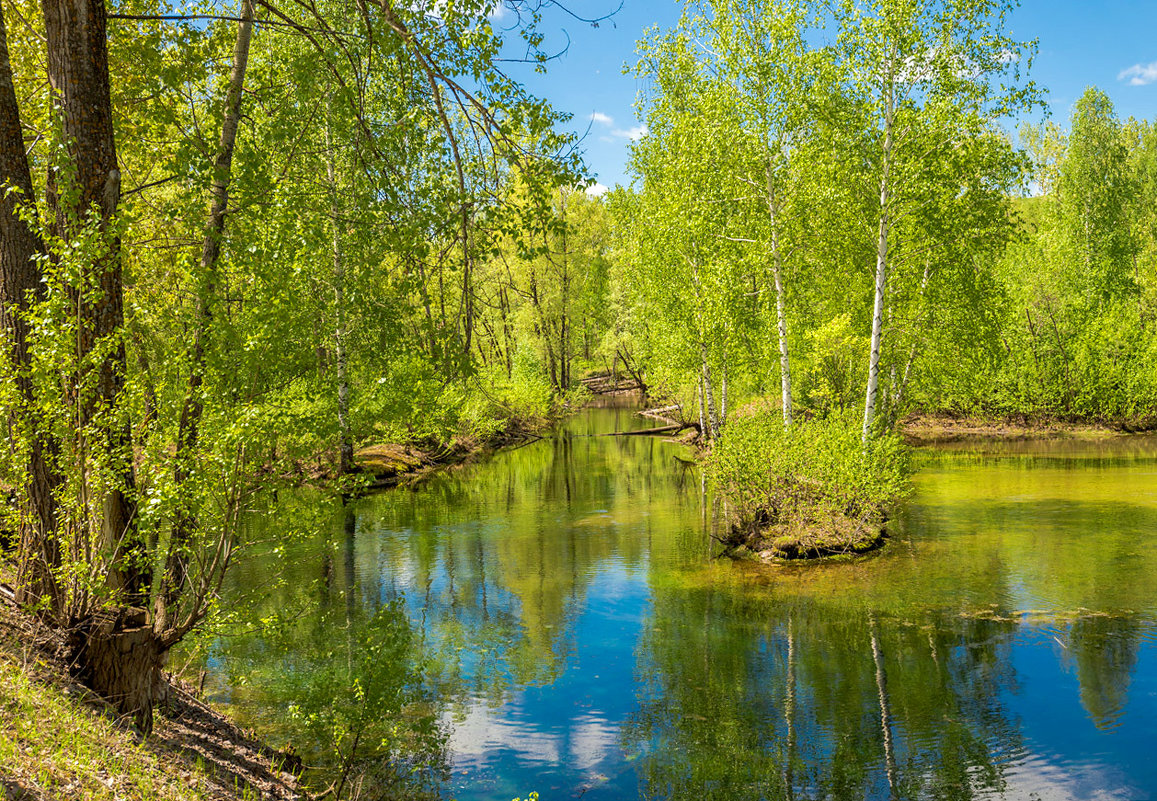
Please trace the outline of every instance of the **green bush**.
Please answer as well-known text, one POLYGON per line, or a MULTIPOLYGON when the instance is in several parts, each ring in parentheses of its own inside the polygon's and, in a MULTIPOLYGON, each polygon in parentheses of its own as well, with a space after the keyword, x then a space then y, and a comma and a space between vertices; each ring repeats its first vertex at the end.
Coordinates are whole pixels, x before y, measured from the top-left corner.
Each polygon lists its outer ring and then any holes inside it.
POLYGON ((741 528, 756 526, 806 527, 826 524, 838 518, 862 521, 882 518, 883 511, 907 492, 908 464, 906 449, 897 434, 880 434, 865 444, 861 442, 859 416, 846 414, 798 420, 786 430, 777 410, 762 410, 738 414, 728 425, 709 458, 709 470, 719 492, 728 503, 741 528))

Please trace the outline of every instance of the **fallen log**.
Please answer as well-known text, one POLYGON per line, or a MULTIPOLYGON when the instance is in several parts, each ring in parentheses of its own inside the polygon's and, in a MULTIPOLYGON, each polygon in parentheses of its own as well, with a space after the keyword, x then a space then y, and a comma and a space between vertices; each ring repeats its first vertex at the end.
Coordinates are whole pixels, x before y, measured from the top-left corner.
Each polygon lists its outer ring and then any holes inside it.
POLYGON ((669 425, 645 429, 598 434, 597 436, 638 436, 664 434, 678 432, 694 426, 677 423, 669 425))
POLYGON ((678 403, 667 406, 642 410, 637 413, 642 416, 677 422, 677 419, 670 416, 666 413, 673 412, 681 412, 681 407, 678 403))

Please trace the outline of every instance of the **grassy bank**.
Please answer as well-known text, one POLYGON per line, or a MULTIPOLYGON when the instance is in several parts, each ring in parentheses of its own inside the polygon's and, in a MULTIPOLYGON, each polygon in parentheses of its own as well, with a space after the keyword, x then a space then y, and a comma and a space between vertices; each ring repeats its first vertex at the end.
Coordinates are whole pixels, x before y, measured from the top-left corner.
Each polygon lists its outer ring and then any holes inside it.
POLYGON ((598 381, 604 376, 596 376, 593 384, 583 381, 576 387, 561 395, 539 393, 539 397, 519 402, 487 398, 483 409, 474 409, 475 422, 442 439, 405 439, 365 444, 355 452, 355 465, 364 475, 369 488, 385 488, 417 480, 433 472, 472 461, 502 448, 519 446, 540 439, 543 433, 584 405, 595 395, 634 391, 634 387, 605 389, 598 381))
POLYGON ((232 801, 305 799, 293 776, 274 767, 279 756, 179 687, 170 687, 170 700, 156 720, 154 732, 142 742, 133 729, 117 719, 105 703, 71 678, 53 654, 56 645, 52 634, 0 603, 0 799, 7 801, 45 801, 63 799, 126 801, 232 801))

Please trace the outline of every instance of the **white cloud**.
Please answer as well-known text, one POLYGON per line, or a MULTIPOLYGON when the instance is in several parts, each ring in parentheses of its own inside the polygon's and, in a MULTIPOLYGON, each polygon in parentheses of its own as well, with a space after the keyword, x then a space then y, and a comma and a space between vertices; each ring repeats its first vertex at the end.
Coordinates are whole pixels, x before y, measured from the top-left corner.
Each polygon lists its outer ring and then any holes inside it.
POLYGON ((592 197, 600 197, 608 191, 609 187, 599 182, 596 181, 585 188, 586 194, 592 197))
POLYGON ((627 129, 613 129, 611 132, 612 136, 628 139, 632 141, 636 141, 644 136, 648 133, 647 125, 641 124, 627 129))
POLYGON ((1152 83, 1157 82, 1157 61, 1145 65, 1138 63, 1120 72, 1118 76, 1118 80, 1124 80, 1128 79, 1130 84, 1134 86, 1143 86, 1152 83))
POLYGON ((612 126, 614 121, 612 117, 601 112, 595 111, 589 117, 590 120, 605 126, 612 126))

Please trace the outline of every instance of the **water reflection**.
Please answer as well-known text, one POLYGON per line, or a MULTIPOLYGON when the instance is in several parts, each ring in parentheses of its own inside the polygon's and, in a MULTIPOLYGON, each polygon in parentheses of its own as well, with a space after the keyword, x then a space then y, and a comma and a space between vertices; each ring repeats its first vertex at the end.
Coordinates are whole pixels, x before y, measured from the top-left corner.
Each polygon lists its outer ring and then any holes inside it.
MULTIPOLYGON (((894 518, 891 545, 858 563, 774 568, 715 560, 710 535, 718 510, 680 446, 651 437, 603 436, 650 424, 622 407, 588 411, 552 437, 406 490, 368 497, 337 516, 331 538, 303 545, 286 557, 250 558, 236 575, 237 591, 278 570, 287 581, 253 616, 293 608, 331 632, 338 609, 348 630, 396 600, 419 640, 430 690, 447 725, 453 770, 448 796, 505 799, 535 788, 549 798, 1028 798, 1147 797, 1157 794, 1157 768, 1147 754, 1157 730, 1157 542, 1157 442, 1142 437, 1092 443, 955 445, 921 453, 914 497, 894 518)), ((217 697, 276 738, 286 703, 239 681, 228 665, 278 665, 286 656, 259 639, 240 638, 217 648, 217 697)))

